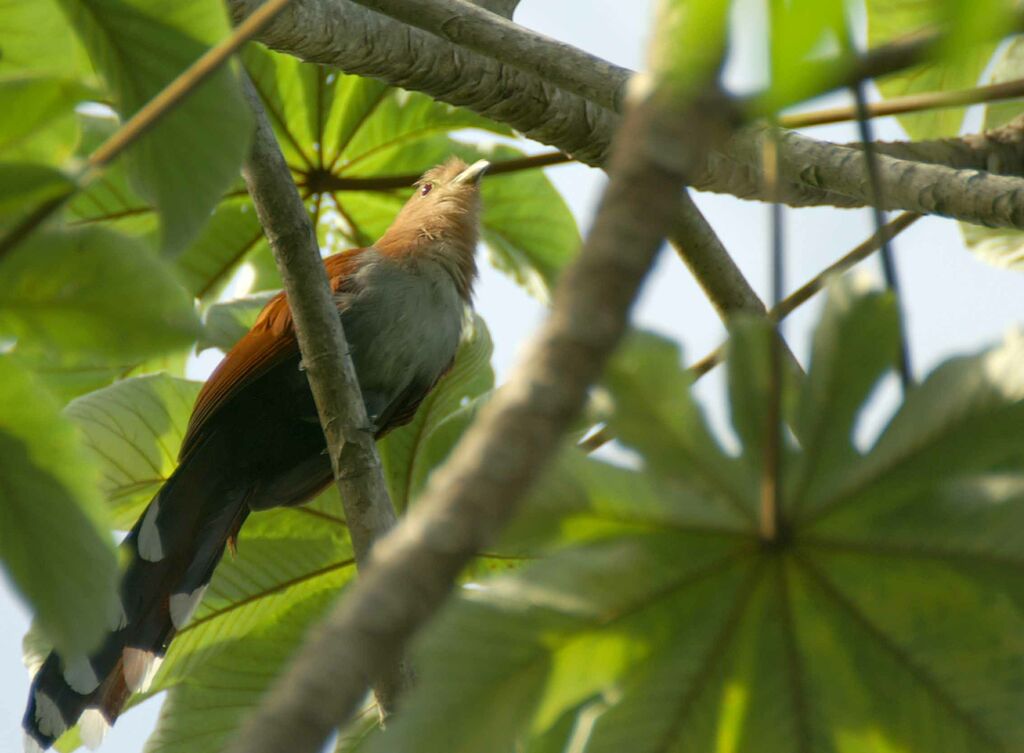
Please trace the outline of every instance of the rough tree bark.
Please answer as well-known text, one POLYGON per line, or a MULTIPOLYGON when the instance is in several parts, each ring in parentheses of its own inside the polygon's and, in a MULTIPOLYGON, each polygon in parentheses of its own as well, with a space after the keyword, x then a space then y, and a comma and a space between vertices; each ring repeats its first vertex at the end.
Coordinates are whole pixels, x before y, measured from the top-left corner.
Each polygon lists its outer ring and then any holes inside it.
MULTIPOLYGON (((588 165, 603 166, 619 114, 540 78, 419 29, 415 29, 346 0, 297 0, 259 36, 266 45, 308 61, 330 65, 348 72, 380 78, 394 85, 426 93, 440 100, 465 107, 510 125, 535 140, 558 147, 588 165)), ((817 141, 818 149, 782 149, 780 169, 793 179, 780 182, 780 200, 794 206, 827 205, 845 207, 864 206, 870 194, 862 187, 845 185, 846 193, 826 184, 800 180, 803 170, 825 174, 847 158, 842 146, 817 141)), ((705 165, 693 177, 691 185, 698 189, 731 194, 744 198, 765 199, 759 165, 750 164, 733 153, 737 149, 748 152, 759 144, 759 134, 754 131, 739 134, 728 147, 707 153, 705 165)), ((898 181, 917 164, 911 163, 892 170, 882 188, 894 208, 921 212, 920 195, 898 181)), ((943 202, 941 213, 970 222, 989 225, 989 221, 966 196, 964 201, 943 202)), ((1024 163, 1024 140, 1001 139, 997 164, 1004 171, 1024 163)), ((936 163, 954 150, 951 142, 923 142, 913 146, 914 159, 921 160, 934 148, 936 163)), ((237 22, 259 7, 259 0, 227 0, 237 22)), ((1016 181, 1001 197, 1002 203, 1015 203, 1024 180, 1016 181)), ((982 160, 978 139, 962 140, 975 154, 975 164, 982 160)), ((608 83, 609 91, 623 86, 622 74, 612 74, 608 83)), ((952 177, 962 185, 974 178, 968 169, 952 177)), ((560 50, 539 48, 537 54, 556 59, 560 50)), ((890 144, 884 153, 896 154, 900 147, 890 144)), ((946 173, 933 176, 937 181, 951 176, 946 173)))

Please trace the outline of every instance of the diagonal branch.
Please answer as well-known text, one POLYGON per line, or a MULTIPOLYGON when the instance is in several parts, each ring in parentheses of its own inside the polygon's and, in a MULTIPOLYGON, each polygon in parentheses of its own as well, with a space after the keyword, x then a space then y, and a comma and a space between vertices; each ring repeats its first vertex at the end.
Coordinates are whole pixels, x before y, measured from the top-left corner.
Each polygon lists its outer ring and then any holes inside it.
MULTIPOLYGON (((258 95, 248 78, 243 76, 243 91, 253 111, 256 127, 250 154, 243 166, 243 176, 280 271, 294 321, 302 358, 323 428, 337 487, 341 496, 358 566, 366 568, 373 543, 395 525, 396 516, 388 494, 374 439, 370 431, 365 406, 321 257, 314 227, 297 190, 258 95)), ((389 662, 372 675, 381 709, 389 710, 399 689, 408 682, 402 667, 389 662)))

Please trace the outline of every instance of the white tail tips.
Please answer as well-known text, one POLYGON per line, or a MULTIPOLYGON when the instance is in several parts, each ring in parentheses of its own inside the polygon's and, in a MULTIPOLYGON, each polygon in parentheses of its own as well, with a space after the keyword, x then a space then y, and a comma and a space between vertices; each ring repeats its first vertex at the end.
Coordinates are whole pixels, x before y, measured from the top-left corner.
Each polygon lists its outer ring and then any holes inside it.
POLYGON ((67 727, 59 708, 55 702, 44 692, 40 690, 35 690, 35 718, 39 732, 48 737, 57 738, 66 731, 67 727))
POLYGON ((65 663, 63 674, 65 682, 78 694, 87 695, 93 692, 99 685, 100 681, 88 657, 80 656, 65 663))
POLYGON ((169 610, 172 623, 176 630, 182 630, 188 623, 202 599, 208 585, 204 585, 189 593, 179 592, 171 595, 169 601, 169 610))
POLYGON ((152 652, 137 648, 129 647, 124 649, 122 653, 123 667, 123 672, 126 684, 129 690, 136 693, 145 692, 149 688, 162 660, 152 652))
POLYGON ((103 715, 99 708, 87 708, 82 714, 79 720, 79 728, 82 741, 90 750, 95 750, 99 747, 111 725, 103 715))

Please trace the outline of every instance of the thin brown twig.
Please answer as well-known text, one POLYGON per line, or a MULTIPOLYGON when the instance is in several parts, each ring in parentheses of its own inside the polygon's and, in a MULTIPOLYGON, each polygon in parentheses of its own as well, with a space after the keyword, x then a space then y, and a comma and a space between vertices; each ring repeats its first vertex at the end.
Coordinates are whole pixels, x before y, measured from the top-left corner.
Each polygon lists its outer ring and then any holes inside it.
POLYGON ((204 53, 141 108, 89 156, 85 164, 74 178, 74 184, 64 193, 40 205, 0 239, 0 257, 9 252, 31 232, 75 195, 99 176, 103 168, 146 133, 164 116, 173 109, 219 68, 244 44, 257 34, 289 4, 292 0, 267 0, 232 31, 230 35, 204 53))
MULTIPOLYGON (((1024 77, 1010 81, 950 92, 933 92, 909 95, 867 104, 867 116, 872 118, 910 113, 935 109, 957 107, 1009 99, 1024 97, 1024 77)), ((857 120, 857 106, 845 105, 802 113, 783 115, 779 117, 779 125, 788 128, 796 128, 816 126, 848 121, 857 120)))
MULTIPOLYGON (((843 273, 878 250, 884 239, 892 239, 909 227, 923 216, 912 212, 904 212, 889 222, 882 229, 882 233, 877 232, 821 272, 787 297, 777 306, 772 308, 767 314, 774 322, 782 320, 824 288, 827 280, 834 275, 843 273)), ((721 345, 688 367, 687 370, 696 382, 724 360, 724 345, 721 345)), ((609 426, 603 426, 577 444, 578 448, 589 454, 616 438, 609 426)))
MULTIPOLYGON (((309 172, 301 186, 317 193, 336 191, 388 191, 407 188, 421 178, 423 172, 386 176, 350 177, 337 175, 327 172, 309 172)), ((573 157, 559 151, 553 151, 531 156, 506 160, 495 161, 488 170, 488 178, 520 171, 573 162, 573 157)))

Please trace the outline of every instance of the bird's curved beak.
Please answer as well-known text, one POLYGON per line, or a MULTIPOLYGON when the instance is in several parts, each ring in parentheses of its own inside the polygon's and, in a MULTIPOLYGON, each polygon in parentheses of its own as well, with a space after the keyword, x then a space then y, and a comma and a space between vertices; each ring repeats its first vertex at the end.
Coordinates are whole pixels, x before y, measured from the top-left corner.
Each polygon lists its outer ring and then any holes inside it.
POLYGON ((486 160, 478 160, 460 173, 452 180, 452 184, 477 184, 492 164, 486 160))

